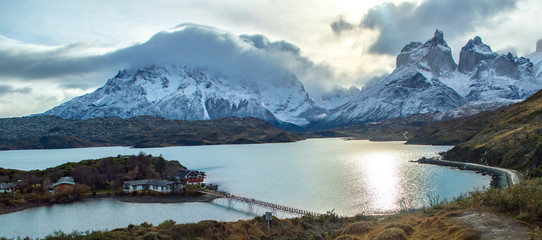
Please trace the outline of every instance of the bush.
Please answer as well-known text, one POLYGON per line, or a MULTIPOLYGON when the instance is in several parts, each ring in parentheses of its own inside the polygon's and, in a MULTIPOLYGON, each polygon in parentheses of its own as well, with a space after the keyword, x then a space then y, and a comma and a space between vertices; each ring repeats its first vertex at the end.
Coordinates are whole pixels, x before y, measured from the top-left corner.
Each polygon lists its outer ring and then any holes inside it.
POLYGON ((404 230, 400 228, 394 227, 392 228, 386 228, 375 237, 374 240, 406 240, 407 238, 407 236, 404 230))
POLYGON ((159 234, 156 232, 150 232, 146 233, 143 237, 143 240, 158 240, 159 238, 159 234))
POLYGON ((343 230, 342 234, 353 234, 362 235, 367 233, 374 229, 374 223, 363 221, 365 222, 359 222, 353 223, 349 225, 343 230))
POLYGON ((542 179, 537 179, 533 180, 528 180, 504 190, 491 189, 481 194, 480 199, 482 205, 495 209, 496 211, 518 217, 519 219, 539 224, 542 223, 542 179))
POLYGON ((412 234, 414 230, 413 230, 412 226, 404 224, 398 223, 400 224, 391 224, 387 226, 386 225, 386 229, 391 228, 399 228, 401 229, 408 235, 412 234))

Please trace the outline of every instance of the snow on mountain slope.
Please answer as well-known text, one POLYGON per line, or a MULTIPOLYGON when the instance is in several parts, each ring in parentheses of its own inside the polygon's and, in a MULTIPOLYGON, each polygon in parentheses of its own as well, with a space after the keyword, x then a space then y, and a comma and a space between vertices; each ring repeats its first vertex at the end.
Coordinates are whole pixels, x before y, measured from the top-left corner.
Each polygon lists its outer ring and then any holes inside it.
POLYGON ((377 86, 362 92, 355 101, 344 105, 338 109, 333 111, 330 117, 333 123, 340 125, 345 125, 385 120, 395 118, 416 114, 421 114, 433 112, 444 111, 456 108, 466 103, 464 99, 452 89, 447 86, 436 78, 428 78, 423 74, 411 68, 403 68, 395 71, 384 81, 380 82, 377 86))
POLYGON ((535 75, 539 81, 542 81, 542 39, 538 41, 536 47, 536 51, 526 56, 526 58, 530 59, 534 66, 534 71, 535 75))
POLYGON ((123 70, 94 92, 75 98, 44 113, 44 115, 54 115, 70 119, 83 119, 116 116, 127 118, 143 115, 158 116, 170 119, 195 120, 206 120, 232 116, 241 117, 256 117, 278 125, 285 123, 289 123, 301 126, 309 123, 308 119, 313 115, 320 114, 321 109, 314 106, 303 86, 293 75, 286 76, 274 82, 248 82, 244 84, 238 81, 231 81, 208 72, 192 68, 179 66, 150 66, 145 68, 133 71, 123 70))
POLYGON ((540 84, 536 79, 533 73, 532 63, 527 58, 518 58, 509 53, 508 55, 500 55, 492 51, 490 47, 482 42, 481 38, 477 36, 473 39, 469 40, 467 44, 461 49, 459 62, 457 71, 452 78, 442 78, 442 81, 453 88, 470 102, 475 101, 493 103, 497 101, 507 103, 514 103, 514 100, 525 99, 541 88, 540 84))
POLYGON ((389 76, 362 90, 354 100, 332 111, 329 116, 322 120, 319 124, 324 125, 328 124, 340 126, 385 120, 415 114, 421 114, 439 111, 444 111, 456 108, 465 104, 466 100, 451 88, 440 81, 438 77, 443 76, 451 77, 456 65, 451 55, 451 50, 443 39, 443 32, 436 30, 434 37, 424 43, 416 42, 411 43, 404 47, 397 59, 397 68, 389 76))

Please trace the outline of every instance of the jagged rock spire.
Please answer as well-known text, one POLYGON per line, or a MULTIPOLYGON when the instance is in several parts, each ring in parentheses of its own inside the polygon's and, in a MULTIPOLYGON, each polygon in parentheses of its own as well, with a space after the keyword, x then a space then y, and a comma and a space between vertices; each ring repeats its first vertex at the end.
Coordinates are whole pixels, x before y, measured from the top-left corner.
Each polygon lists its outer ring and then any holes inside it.
POLYGON ((422 67, 426 71, 430 71, 436 76, 440 76, 445 72, 454 72, 457 66, 451 55, 451 50, 444 39, 444 35, 443 32, 437 29, 433 37, 422 44, 421 42, 412 42, 404 47, 399 55, 397 56, 396 63, 397 68, 405 66, 427 66, 430 68, 422 67))
POLYGON ((428 40, 424 45, 428 45, 430 44, 432 46, 443 45, 448 46, 445 40, 444 39, 444 35, 442 31, 438 29, 437 28, 434 34, 434 37, 428 40))
POLYGON ((474 70, 477 66, 480 61, 485 61, 495 59, 498 55, 497 53, 493 52, 489 46, 483 43, 481 37, 477 36, 472 39, 468 41, 466 45, 461 49, 459 62, 458 67, 458 71, 462 73, 468 73, 474 70))
POLYGON ((542 52, 542 39, 541 39, 537 41, 536 46, 536 52, 542 52))

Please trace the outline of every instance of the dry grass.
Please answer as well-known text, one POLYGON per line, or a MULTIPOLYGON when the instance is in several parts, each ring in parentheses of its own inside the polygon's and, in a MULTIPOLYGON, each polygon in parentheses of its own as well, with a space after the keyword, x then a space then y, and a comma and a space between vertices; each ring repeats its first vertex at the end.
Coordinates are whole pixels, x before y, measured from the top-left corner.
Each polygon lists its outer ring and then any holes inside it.
POLYGON ((342 231, 342 234, 347 235, 351 234, 362 235, 367 233, 371 231, 375 228, 376 223, 372 222, 362 221, 364 222, 356 222, 349 225, 342 231))

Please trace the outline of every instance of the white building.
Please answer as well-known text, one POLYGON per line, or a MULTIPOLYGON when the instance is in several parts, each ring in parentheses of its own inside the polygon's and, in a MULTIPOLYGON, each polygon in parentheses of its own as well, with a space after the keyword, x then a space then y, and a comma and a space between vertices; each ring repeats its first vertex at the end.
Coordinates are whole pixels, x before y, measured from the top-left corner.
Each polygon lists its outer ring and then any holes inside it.
POLYGON ((168 193, 172 192, 175 188, 175 181, 169 181, 150 179, 144 179, 146 180, 142 180, 128 181, 124 182, 123 187, 125 193, 129 193, 131 192, 148 190, 153 191, 164 193, 168 193))
POLYGON ((15 183, 0 183, 0 193, 10 193, 14 191, 16 186, 18 185, 15 183))

